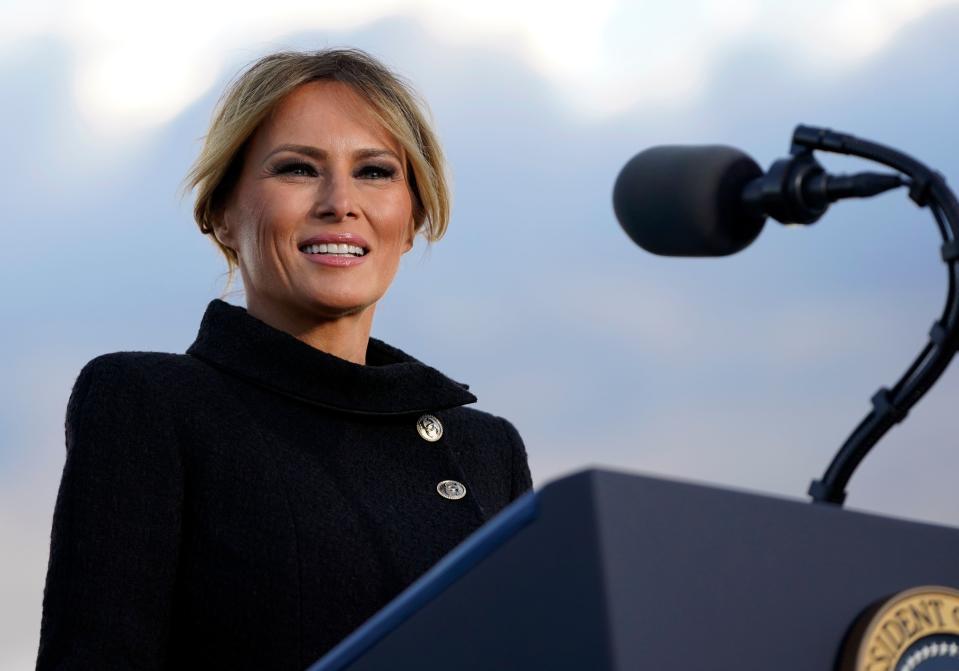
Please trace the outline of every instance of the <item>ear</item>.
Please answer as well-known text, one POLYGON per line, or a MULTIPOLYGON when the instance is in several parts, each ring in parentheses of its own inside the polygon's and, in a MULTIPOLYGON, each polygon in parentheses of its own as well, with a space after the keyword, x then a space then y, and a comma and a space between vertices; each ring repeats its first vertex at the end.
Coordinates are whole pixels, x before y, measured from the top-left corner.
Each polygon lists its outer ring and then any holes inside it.
POLYGON ((406 239, 404 248, 403 252, 404 254, 408 252, 413 248, 415 233, 415 226, 412 219, 408 228, 408 234, 406 239))
POLYGON ((228 208, 222 208, 216 215, 213 224, 213 235, 220 244, 231 249, 235 249, 233 237, 233 228, 230 224, 230 218, 228 214, 228 208))

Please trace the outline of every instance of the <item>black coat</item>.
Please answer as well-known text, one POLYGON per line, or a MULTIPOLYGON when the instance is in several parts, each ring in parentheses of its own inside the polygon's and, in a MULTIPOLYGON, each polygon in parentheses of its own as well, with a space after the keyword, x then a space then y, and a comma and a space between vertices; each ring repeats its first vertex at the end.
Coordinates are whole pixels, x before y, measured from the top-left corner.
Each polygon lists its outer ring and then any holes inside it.
POLYGON ((96 357, 83 368, 71 393, 66 416, 67 457, 55 510, 37 669, 303 669, 367 619, 485 521, 531 486, 525 450, 517 431, 506 420, 463 406, 476 400, 466 387, 383 342, 371 338, 365 367, 328 355, 220 300, 211 301, 188 353, 119 352, 96 357), (417 421, 428 412, 442 423, 442 437, 432 443, 419 434, 417 421))

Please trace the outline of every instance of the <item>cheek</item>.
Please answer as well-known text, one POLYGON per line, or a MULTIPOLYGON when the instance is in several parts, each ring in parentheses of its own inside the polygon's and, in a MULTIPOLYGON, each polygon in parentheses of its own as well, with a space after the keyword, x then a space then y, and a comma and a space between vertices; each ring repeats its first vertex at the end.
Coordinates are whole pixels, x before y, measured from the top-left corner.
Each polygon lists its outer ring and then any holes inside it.
POLYGON ((251 203, 239 209, 238 226, 239 251, 242 260, 246 263, 248 271, 254 272, 260 264, 262 253, 261 249, 264 227, 264 216, 267 214, 259 204, 251 203))
POLYGON ((240 226, 241 249, 245 254, 248 263, 259 266, 265 263, 271 263, 279 250, 291 244, 290 240, 295 239, 298 205, 296 197, 269 197, 269 194, 256 194, 241 205, 240 226))
POLYGON ((412 202, 408 194, 399 194, 394 197, 377 203, 375 218, 380 224, 378 233, 382 244, 403 253, 407 248, 407 244, 413 232, 412 215, 412 202))

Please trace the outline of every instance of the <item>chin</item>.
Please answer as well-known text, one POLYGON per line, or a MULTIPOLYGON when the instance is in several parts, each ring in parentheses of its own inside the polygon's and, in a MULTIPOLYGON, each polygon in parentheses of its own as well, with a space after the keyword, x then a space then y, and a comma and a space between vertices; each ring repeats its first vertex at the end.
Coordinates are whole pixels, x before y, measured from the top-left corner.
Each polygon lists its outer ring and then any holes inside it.
POLYGON ((319 298, 315 297, 309 301, 311 311, 326 318, 334 318, 350 316, 359 314, 371 308, 375 302, 361 300, 357 298, 353 299, 346 297, 327 297, 319 298))

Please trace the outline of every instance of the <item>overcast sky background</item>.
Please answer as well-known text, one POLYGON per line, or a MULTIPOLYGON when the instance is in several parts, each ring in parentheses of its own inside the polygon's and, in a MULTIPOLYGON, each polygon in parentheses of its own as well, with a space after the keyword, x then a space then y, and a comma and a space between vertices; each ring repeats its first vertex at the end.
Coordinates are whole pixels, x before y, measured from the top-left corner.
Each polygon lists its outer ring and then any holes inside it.
MULTIPOLYGON (((536 486, 588 464, 658 474, 799 498, 866 411, 873 391, 894 382, 921 347, 945 297, 946 277, 934 223, 900 192, 837 207, 810 229, 786 229, 772 222, 749 249, 731 258, 702 260, 653 258, 632 245, 613 218, 609 194, 620 166, 641 148, 664 143, 726 143, 743 148, 765 166, 786 153, 796 123, 830 126, 904 149, 959 184, 957 54, 959 3, 933 0, 821 0, 797 4, 765 0, 683 0, 667 3, 597 0, 560 12, 553 3, 494 0, 462 7, 430 0, 284 3, 276 6, 181 1, 151 7, 112 0, 35 3, 0 0, 0 195, 3 205, 0 283, 4 316, 0 342, 0 669, 31 669, 35 659, 52 511, 64 458, 63 418, 71 386, 86 360, 119 349, 183 352, 193 340, 206 304, 223 290, 225 264, 191 221, 191 201, 178 193, 220 91, 241 66, 274 49, 353 45, 368 50, 411 79, 429 102, 455 177, 454 214, 448 236, 429 251, 420 239, 378 311, 373 333, 471 385, 481 408, 511 418, 526 441, 536 486)), ((959 525, 958 455, 955 425, 959 378, 955 365, 906 420, 881 442, 850 483, 849 507, 959 525)), ((825 156, 822 162, 835 170, 868 169, 865 164, 825 156)), ((227 300, 245 305, 240 291, 227 300)))

